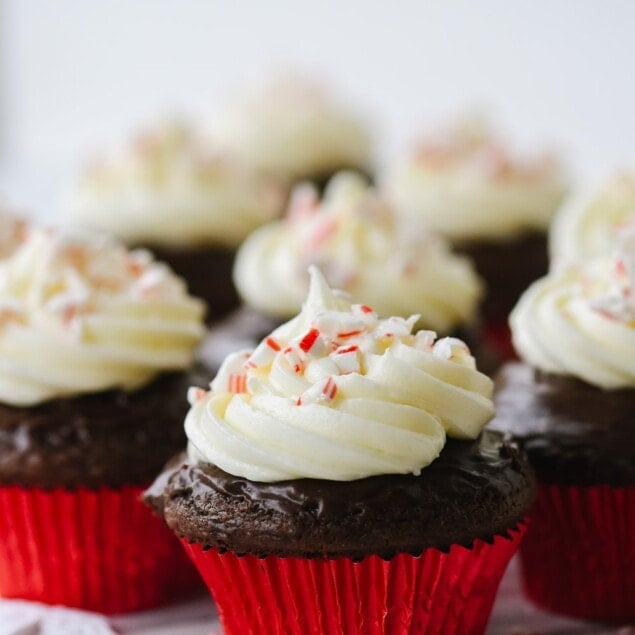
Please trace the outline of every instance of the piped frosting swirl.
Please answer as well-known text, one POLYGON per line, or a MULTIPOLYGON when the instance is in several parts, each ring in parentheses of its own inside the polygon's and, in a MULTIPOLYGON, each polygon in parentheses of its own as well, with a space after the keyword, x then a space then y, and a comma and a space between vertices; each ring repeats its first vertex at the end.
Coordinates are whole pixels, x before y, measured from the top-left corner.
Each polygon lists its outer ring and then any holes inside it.
POLYGON ((299 478, 352 480, 378 474, 418 473, 438 456, 447 436, 473 440, 493 414, 492 381, 476 370, 474 359, 463 342, 453 338, 437 339, 432 331, 411 332, 418 317, 380 319, 368 305, 353 304, 330 289, 317 269, 312 268, 310 293, 300 314, 265 338, 255 350, 237 352, 227 357, 209 391, 192 388, 188 397, 192 406, 185 423, 191 460, 211 463, 234 475, 265 482, 299 478))
POLYGON ((233 157, 214 149, 189 125, 173 122, 136 137, 117 157, 97 163, 87 170, 65 203, 70 221, 80 226, 112 233, 130 244, 153 245, 176 248, 215 244, 235 247, 255 228, 278 215, 282 209, 286 192, 280 182, 256 172, 233 157))
POLYGON ((398 204, 399 209, 411 216, 420 216, 433 228, 457 243, 482 240, 504 241, 531 231, 545 231, 565 192, 565 181, 562 170, 551 155, 544 155, 531 160, 513 156, 481 118, 470 118, 459 122, 455 127, 435 134, 419 143, 410 159, 395 170, 387 185, 398 204))
POLYGON ((350 173, 340 173, 331 180, 321 201, 312 186, 305 185, 295 188, 286 219, 265 225, 254 232, 238 251, 233 278, 244 301, 266 314, 287 318, 299 312, 308 288, 307 265, 314 264, 320 267, 330 284, 346 291, 355 299, 363 299, 383 316, 421 314, 421 325, 445 333, 472 320, 481 291, 481 284, 468 259, 452 253, 446 241, 426 228, 419 219, 404 221, 395 211, 393 206, 359 177, 350 173))
POLYGON ((0 402, 20 406, 33 405, 52 398, 115 388, 134 390, 144 385, 160 372, 182 369, 190 364, 196 346, 203 334, 203 302, 187 295, 184 283, 164 265, 154 262, 148 251, 129 251, 103 238, 61 234, 54 230, 32 229, 24 242, 10 257, 0 263, 0 402))
POLYGON ((558 266, 580 259, 609 254, 620 237, 635 232, 635 171, 617 173, 598 186, 572 196, 559 210, 554 220, 550 235, 550 244, 552 260, 558 266))
POLYGON ((549 373, 572 376, 604 389, 635 388, 635 233, 622 236, 614 253, 582 262, 578 262, 553 271, 546 277, 532 285, 522 297, 510 318, 514 344, 523 359, 533 366, 549 373))

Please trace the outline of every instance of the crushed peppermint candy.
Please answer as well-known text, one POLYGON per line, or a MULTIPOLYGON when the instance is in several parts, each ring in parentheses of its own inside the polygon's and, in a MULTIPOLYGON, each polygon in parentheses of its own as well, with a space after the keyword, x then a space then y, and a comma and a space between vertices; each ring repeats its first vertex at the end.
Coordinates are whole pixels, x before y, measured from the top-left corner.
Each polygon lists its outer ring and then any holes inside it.
MULTIPOLYGON (((297 407, 312 404, 330 405, 336 403, 341 393, 337 378, 352 374, 366 374, 367 355, 383 355, 396 345, 405 344, 440 360, 473 366, 473 359, 467 346, 461 340, 454 338, 437 339, 436 332, 425 330, 412 334, 419 317, 414 315, 408 318, 394 317, 379 319, 371 307, 359 304, 352 304, 349 311, 335 310, 323 310, 314 315, 307 326, 289 340, 282 335, 283 327, 261 341, 254 351, 241 351, 228 356, 211 385, 211 393, 230 393, 247 397, 264 393, 280 395, 290 399, 297 407)), ((193 388, 189 395, 190 403, 196 403, 208 393, 193 388)))
POLYGON ((166 266, 155 261, 149 252, 141 250, 129 251, 122 245, 100 236, 78 233, 64 233, 52 228, 30 230, 11 256, 0 262, 0 292, 5 309, 0 321, 3 325, 18 316, 26 317, 34 311, 48 316, 71 337, 81 337, 83 330, 82 322, 86 316, 103 311, 106 306, 120 307, 122 302, 140 303, 187 298, 186 286, 166 266))
POLYGON ((584 276, 582 281, 583 285, 583 294, 588 298, 591 308, 604 317, 608 319, 625 323, 635 323, 635 232, 628 231, 621 234, 618 240, 617 254, 610 266, 607 278, 604 283, 598 281, 592 276, 584 276))

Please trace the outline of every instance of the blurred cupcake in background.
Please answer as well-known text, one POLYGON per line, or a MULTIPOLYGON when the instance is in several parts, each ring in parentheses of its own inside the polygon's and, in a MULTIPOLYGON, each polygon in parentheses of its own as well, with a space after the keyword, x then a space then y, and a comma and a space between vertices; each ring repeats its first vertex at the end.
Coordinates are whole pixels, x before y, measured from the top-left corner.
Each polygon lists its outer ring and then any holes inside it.
POLYGON ((437 131, 419 143, 409 159, 389 176, 387 186, 397 202, 397 208, 411 218, 420 218, 448 238, 458 250, 472 257, 478 272, 486 281, 487 291, 483 306, 483 313, 493 343, 498 343, 503 354, 509 353, 509 337, 506 327, 507 315, 524 289, 533 281, 546 273, 548 267, 547 244, 547 228, 566 191, 566 180, 562 169, 551 154, 528 159, 512 155, 483 118, 471 117, 457 122, 453 128, 437 131))
POLYGON ((284 204, 285 190, 278 182, 255 171, 233 157, 210 147, 193 127, 182 123, 172 122, 136 137, 117 155, 93 165, 82 174, 74 190, 65 202, 68 210, 67 220, 75 225, 103 231, 122 239, 128 246, 149 248, 187 281, 189 292, 208 301, 210 318, 221 315, 238 303, 231 281, 231 268, 236 247, 256 227, 280 214, 284 204))
POLYGON ((33 228, 12 255, 0 263, 0 527, 0 595, 112 613, 144 609, 171 600, 196 584, 198 579, 173 538, 139 502, 139 495, 169 457, 186 445, 181 423, 186 411, 185 391, 190 384, 204 385, 208 375, 192 367, 194 351, 203 334, 203 302, 186 294, 185 283, 145 251, 130 251, 106 239, 33 228))
POLYGON ((373 158, 370 132, 362 118, 339 102, 318 82, 297 76, 287 76, 274 79, 256 89, 233 100, 210 122, 210 132, 215 143, 257 169, 283 179, 290 184, 308 179, 321 189, 333 174, 342 169, 355 170, 367 176, 371 175, 373 158))
POLYGON ((495 429, 511 434, 526 451, 539 479, 539 495, 521 552, 526 590, 530 598, 547 609, 590 619, 625 620, 635 619, 635 428, 632 417, 635 410, 635 233, 619 239, 611 253, 559 267, 529 288, 510 315, 514 343, 523 362, 508 363, 498 375, 496 397, 497 414, 491 425, 495 429))
POLYGON ((246 307, 212 332, 205 348, 217 347, 216 355, 226 355, 230 348, 252 345, 273 328, 299 312, 308 289, 309 281, 307 267, 312 264, 319 266, 330 284, 350 294, 353 300, 366 301, 382 316, 419 314, 418 325, 446 334, 464 333, 475 325, 482 286, 468 258, 453 254, 444 239, 429 231, 421 221, 403 223, 390 203, 375 189, 354 173, 344 172, 331 179, 321 199, 312 185, 298 185, 292 195, 286 217, 263 226, 249 236, 238 251, 234 271, 235 284, 246 307))
POLYGON ((635 171, 624 171, 612 175, 600 184, 585 191, 572 195, 559 210, 554 220, 550 236, 550 246, 552 262, 555 266, 610 253, 615 247, 618 241, 629 232, 635 233, 635 171))

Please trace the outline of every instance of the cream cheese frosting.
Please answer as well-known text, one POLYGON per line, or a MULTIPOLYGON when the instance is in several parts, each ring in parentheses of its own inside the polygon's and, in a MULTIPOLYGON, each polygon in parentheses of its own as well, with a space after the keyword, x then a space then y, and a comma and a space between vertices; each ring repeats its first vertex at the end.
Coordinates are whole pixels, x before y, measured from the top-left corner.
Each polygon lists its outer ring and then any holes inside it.
POLYGON ((565 193, 565 178, 562 170, 551 155, 524 159, 511 155, 482 119, 466 119, 447 131, 442 131, 419 143, 410 159, 395 169, 388 181, 387 186, 397 202, 399 209, 411 216, 420 216, 431 226, 455 242, 485 241, 505 241, 529 232, 546 230, 565 193))
POLYGON ((613 175, 601 184, 572 196, 557 213, 550 234, 550 244, 552 260, 556 266, 573 261, 610 253, 622 234, 635 231, 635 170, 613 175))
POLYGON ((483 288, 468 259, 453 254, 445 240, 429 231, 419 220, 404 221, 395 213, 392 205, 359 177, 351 173, 339 173, 329 184, 321 201, 312 186, 300 186, 294 190, 287 216, 284 220, 270 223, 256 230, 244 243, 237 254, 234 271, 235 283, 244 302, 269 315, 287 318, 299 312, 308 288, 307 265, 318 264, 331 284, 347 291, 355 299, 364 299, 383 316, 421 313, 421 324, 446 334, 458 325, 470 323, 483 288))
POLYGON ((341 168, 353 168, 368 169, 371 157, 371 141, 367 128, 358 117, 336 102, 321 85, 296 77, 275 78, 261 88, 234 100, 210 124, 211 136, 224 148, 259 169, 276 174, 283 178, 291 180, 320 176, 341 168))
POLYGON ((86 171, 64 204, 71 223, 113 234, 130 244, 157 245, 174 248, 203 246, 213 244, 235 247, 255 228, 278 215, 284 206, 285 189, 280 182, 255 171, 233 157, 213 150, 192 127, 182 123, 172 122, 135 138, 119 155, 96 164, 86 171))
POLYGON ((269 482, 298 478, 315 478, 344 481, 380 474, 418 473, 439 455, 447 435, 462 439, 475 439, 493 414, 492 381, 476 370, 475 362, 464 342, 451 337, 438 340, 432 331, 411 332, 419 316, 381 318, 367 305, 354 304, 330 289, 317 269, 312 267, 310 292, 300 314, 265 338, 254 350, 238 352, 227 357, 208 391, 192 387, 188 396, 192 406, 185 420, 191 460, 212 463, 231 474, 257 481, 269 482))
POLYGON ((103 238, 64 234, 48 229, 32 229, 24 242, 10 257, 0 263, 0 402, 17 406, 31 406, 53 398, 117 388, 132 390, 140 388, 161 372, 182 369, 191 363, 196 345, 202 339, 204 306, 200 300, 188 296, 183 282, 164 265, 154 261, 147 250, 129 251, 103 238))
POLYGON ((550 373, 572 376, 604 389, 635 388, 635 232, 622 237, 613 253, 557 269, 528 289, 510 316, 514 344, 521 357, 532 366, 550 373))

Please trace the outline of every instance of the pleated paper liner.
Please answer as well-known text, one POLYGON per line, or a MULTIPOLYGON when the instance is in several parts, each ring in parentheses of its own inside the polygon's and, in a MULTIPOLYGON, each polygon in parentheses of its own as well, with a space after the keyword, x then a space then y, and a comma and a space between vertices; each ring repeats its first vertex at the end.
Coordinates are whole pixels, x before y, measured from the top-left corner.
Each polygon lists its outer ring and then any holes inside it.
POLYGON ((357 563, 349 559, 314 559, 238 556, 230 552, 221 553, 216 549, 205 550, 198 544, 183 543, 215 599, 226 635, 282 635, 338 634, 355 635, 450 634, 479 635, 484 632, 500 580, 525 530, 524 524, 504 535, 496 536, 491 543, 476 540, 471 548, 454 545, 447 553, 428 548, 419 557, 401 553, 388 561, 372 555, 357 563))
POLYGON ((618 488, 603 486, 584 487, 541 484, 532 516, 532 521, 520 550, 522 568, 526 593, 532 601, 552 611, 582 618, 614 621, 635 620, 635 486, 618 488))
POLYGON ((143 487, 91 490, 81 489, 74 491, 33 489, 3 485, 0 489, 0 596, 63 605, 112 614, 152 608, 179 597, 201 584, 200 578, 184 553, 177 539, 139 500, 143 487))

